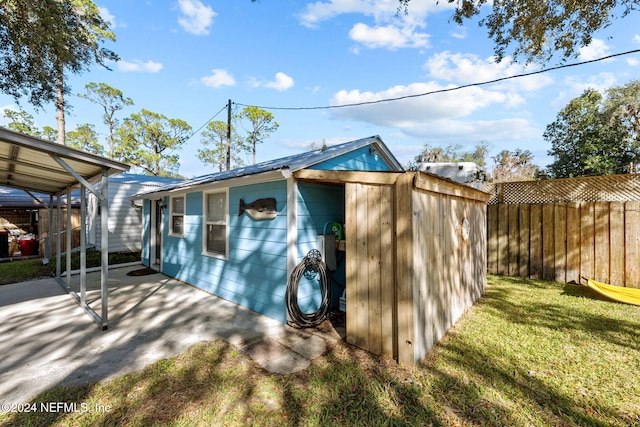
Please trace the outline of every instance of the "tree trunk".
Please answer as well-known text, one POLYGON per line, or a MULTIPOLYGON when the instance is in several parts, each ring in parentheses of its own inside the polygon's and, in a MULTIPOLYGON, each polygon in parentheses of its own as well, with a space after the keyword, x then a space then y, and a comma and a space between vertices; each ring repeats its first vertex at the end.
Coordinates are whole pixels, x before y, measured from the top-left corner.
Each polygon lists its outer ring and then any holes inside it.
POLYGON ((65 111, 64 88, 64 76, 61 70, 58 74, 56 85, 56 91, 57 93, 55 105, 56 105, 56 116, 57 128, 58 132, 57 139, 58 144, 66 145, 65 124, 65 111))
POLYGON ((113 137, 114 127, 113 121, 114 120, 110 119, 108 124, 109 130, 109 157, 113 159, 114 157, 114 135, 113 137))

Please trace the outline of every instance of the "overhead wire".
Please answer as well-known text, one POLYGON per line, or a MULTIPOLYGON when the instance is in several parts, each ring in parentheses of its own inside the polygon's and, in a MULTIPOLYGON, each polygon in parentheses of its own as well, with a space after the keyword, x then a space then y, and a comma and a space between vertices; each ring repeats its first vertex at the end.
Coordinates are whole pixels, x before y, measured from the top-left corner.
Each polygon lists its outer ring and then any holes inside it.
MULTIPOLYGON (((337 105, 314 106, 308 107, 290 107, 262 106, 233 102, 234 109, 234 113, 237 112, 238 107, 256 107, 265 110, 288 110, 292 111, 313 110, 325 110, 370 105, 421 97, 442 93, 451 92, 471 87, 477 87, 497 83, 504 81, 541 74, 562 69, 580 66, 598 62, 610 59, 635 53, 640 53, 640 49, 634 49, 628 51, 616 53, 589 60, 556 66, 510 76, 506 76, 490 80, 466 84, 458 86, 396 97, 382 99, 371 101, 366 101, 337 105)), ((226 103, 222 108, 187 138, 187 141, 200 132, 203 128, 223 111, 229 107, 226 103)))
POLYGON ((445 88, 421 93, 401 96, 397 97, 381 99, 373 101, 365 101, 361 102, 337 105, 302 107, 286 107, 264 106, 258 106, 239 103, 233 103, 242 106, 247 107, 254 106, 266 110, 321 110, 361 106, 390 102, 442 93, 450 92, 472 87, 483 86, 513 79, 536 75, 567 68, 585 65, 635 53, 640 53, 640 49, 635 49, 589 60, 573 63, 560 65, 552 67, 515 75, 502 77, 481 82, 476 82, 449 88, 445 88))
POLYGON ((221 109, 210 118, 194 132, 185 140, 185 142, 189 140, 194 136, 200 132, 205 126, 215 118, 223 111, 227 109, 227 105, 225 104, 221 109))

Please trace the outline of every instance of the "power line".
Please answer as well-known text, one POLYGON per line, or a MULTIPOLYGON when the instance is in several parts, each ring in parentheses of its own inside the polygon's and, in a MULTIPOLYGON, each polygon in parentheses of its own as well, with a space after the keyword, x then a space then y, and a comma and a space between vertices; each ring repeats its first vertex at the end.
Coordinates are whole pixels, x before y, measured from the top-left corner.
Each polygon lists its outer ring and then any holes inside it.
MULTIPOLYGON (((368 105, 396 101, 413 98, 421 97, 435 94, 455 91, 471 87, 481 86, 495 83, 518 78, 541 74, 562 69, 584 65, 635 53, 640 53, 640 49, 636 49, 629 51, 613 54, 590 60, 574 63, 561 65, 540 70, 509 76, 503 77, 487 81, 467 84, 455 87, 436 90, 422 93, 403 96, 372 101, 366 101, 355 103, 339 105, 304 107, 284 107, 254 106, 266 110, 315 110, 332 109, 368 105)), ((233 102, 234 104, 245 107, 250 107, 251 105, 233 102)))
POLYGON ((225 104, 221 109, 210 118, 201 126, 186 139, 185 142, 186 142, 201 131, 204 127, 216 117, 224 110, 228 108, 229 107, 225 104))

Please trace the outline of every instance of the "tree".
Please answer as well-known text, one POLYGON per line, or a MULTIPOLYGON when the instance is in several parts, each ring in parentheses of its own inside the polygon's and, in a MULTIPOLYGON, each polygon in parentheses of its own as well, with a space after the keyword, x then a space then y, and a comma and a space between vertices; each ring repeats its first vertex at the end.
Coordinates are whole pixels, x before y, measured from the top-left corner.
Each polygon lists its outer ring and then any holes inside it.
POLYGON ((522 150, 518 148, 513 151, 507 150, 503 150, 492 158, 495 165, 492 175, 492 182, 520 181, 533 180, 538 176, 539 168, 532 163, 533 159, 533 154, 528 150, 522 150))
POLYGON ((547 153, 556 159, 548 168, 551 176, 557 178, 590 175, 605 175, 623 173, 627 170, 629 164, 637 162, 640 158, 637 139, 631 138, 621 118, 605 109, 606 103, 600 93, 593 89, 588 89, 579 97, 573 99, 559 113, 555 121, 547 126, 543 136, 550 143, 552 148, 547 153))
POLYGON ((105 66, 108 60, 118 60, 118 55, 100 45, 106 40, 115 40, 115 34, 109 30, 109 24, 100 15, 98 7, 91 0, 8 0, 0 3, 0 90, 17 100, 26 96, 34 107, 41 107, 46 103, 54 101, 57 113, 56 118, 58 125, 58 142, 64 143, 65 134, 64 130, 66 105, 64 97, 70 90, 65 82, 65 75, 69 72, 76 74, 86 70, 94 63, 105 66))
POLYGON ((4 109, 4 117, 11 121, 7 124, 7 128, 15 131, 34 136, 39 137, 42 135, 35 125, 33 116, 26 112, 21 110, 17 111, 8 109, 4 109))
POLYGON ((247 129, 248 135, 246 138, 246 142, 249 150, 251 151, 253 164, 256 164, 256 148, 257 144, 268 138, 270 134, 276 131, 279 125, 276 121, 275 123, 273 114, 254 106, 250 106, 243 109, 239 117, 240 120, 249 120, 249 128, 247 129))
POLYGON ((177 176, 179 165, 179 155, 176 153, 189 138, 192 128, 185 121, 178 119, 170 119, 163 115, 143 109, 138 113, 134 113, 122 123, 115 131, 115 141, 114 158, 140 168, 150 175, 161 176, 177 176))
POLYGON ((42 129, 42 138, 48 140, 54 143, 57 139, 57 129, 52 128, 51 126, 45 125, 42 129))
POLYGON ((67 145, 73 148, 79 149, 93 154, 100 155, 104 155, 104 148, 98 141, 98 137, 93 125, 91 124, 84 124, 79 126, 73 131, 69 131, 67 134, 67 145))
POLYGON ((604 106, 604 110, 605 120, 612 124, 619 124, 623 126, 632 146, 634 140, 636 144, 640 141, 640 81, 634 80, 625 85, 611 88, 606 93, 606 98, 604 106))
MULTIPOLYGON (((207 148, 197 149, 197 157, 204 163, 217 167, 219 171, 226 170, 227 142, 227 123, 222 121, 210 121, 202 133, 201 143, 207 148)), ((240 138, 232 127, 231 142, 231 159, 234 167, 242 166, 243 162, 240 156, 241 151, 247 151, 240 138)))
POLYGON ((91 82, 85 85, 85 94, 79 94, 78 96, 99 105, 103 108, 104 112, 102 116, 104 124, 108 126, 109 132, 108 138, 109 146, 109 156, 113 158, 114 150, 114 130, 118 124, 118 120, 115 117, 115 113, 123 108, 135 104, 131 98, 125 98, 122 92, 118 89, 112 87, 105 83, 99 83, 91 82))
MULTIPOLYGON (((550 0, 546 1, 530 0, 447 0, 448 3, 456 3, 452 20, 461 25, 466 21, 484 13, 484 5, 492 9, 478 24, 486 27, 489 37, 493 40, 495 56, 500 61, 508 54, 508 50, 513 47, 512 56, 514 60, 523 59, 525 63, 547 61, 558 53, 564 58, 576 56, 580 48, 591 43, 593 35, 597 30, 608 27, 613 20, 626 16, 640 6, 640 0, 610 0, 606 1, 586 0, 581 1, 569 0, 550 0)), ((399 0, 399 11, 408 13, 410 0, 399 0)))
POLYGON ((444 147, 430 146, 429 144, 425 144, 421 152, 415 158, 415 163, 428 162, 473 162, 482 168, 486 166, 486 157, 490 146, 488 142, 482 141, 476 145, 472 151, 463 151, 463 146, 460 144, 450 144, 444 147))

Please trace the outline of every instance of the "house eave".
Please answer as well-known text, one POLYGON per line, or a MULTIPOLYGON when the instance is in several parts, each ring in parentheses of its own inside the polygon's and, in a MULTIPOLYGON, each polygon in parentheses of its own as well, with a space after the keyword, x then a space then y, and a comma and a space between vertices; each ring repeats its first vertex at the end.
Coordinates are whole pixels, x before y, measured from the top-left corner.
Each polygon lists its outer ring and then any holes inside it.
POLYGON ((284 180, 291 177, 291 171, 286 168, 250 175, 241 176, 223 180, 172 189, 164 191, 148 192, 131 196, 130 201, 141 200, 157 200, 167 196, 177 196, 189 193, 210 191, 218 189, 242 186, 284 180))

